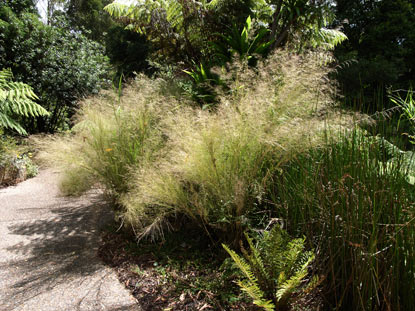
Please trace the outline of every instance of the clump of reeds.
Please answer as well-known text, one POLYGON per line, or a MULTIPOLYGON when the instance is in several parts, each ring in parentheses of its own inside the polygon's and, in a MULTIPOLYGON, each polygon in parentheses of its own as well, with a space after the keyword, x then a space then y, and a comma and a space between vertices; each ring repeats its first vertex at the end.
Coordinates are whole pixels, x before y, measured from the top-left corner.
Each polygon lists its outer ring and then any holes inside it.
POLYGON ((321 273, 326 280, 326 291, 333 308, 341 310, 412 310, 415 303, 415 237, 414 206, 415 194, 412 187, 407 180, 405 162, 398 159, 389 162, 382 141, 366 137, 360 130, 334 135, 335 140, 329 138, 326 148, 316 148, 288 163, 282 167, 283 173, 275 184, 275 197, 274 202, 278 203, 278 217, 284 219, 287 227, 293 233, 306 236, 318 251, 316 260, 321 273))

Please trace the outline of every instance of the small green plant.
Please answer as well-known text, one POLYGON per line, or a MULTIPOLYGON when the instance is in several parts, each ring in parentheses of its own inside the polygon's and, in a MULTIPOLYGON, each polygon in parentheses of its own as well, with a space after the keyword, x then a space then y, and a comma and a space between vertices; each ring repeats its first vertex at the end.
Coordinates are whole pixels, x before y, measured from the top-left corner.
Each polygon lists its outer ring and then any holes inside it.
POLYGON ((13 117, 18 116, 30 117, 45 116, 49 114, 43 107, 33 102, 38 98, 29 85, 19 82, 15 82, 12 80, 13 76, 10 69, 4 69, 0 71, 0 126, 14 130, 22 135, 27 135, 26 131, 18 121, 13 117))
POLYGON ((389 97, 391 101, 397 105, 402 109, 402 113, 401 118, 403 118, 407 119, 410 123, 412 127, 412 133, 408 133, 408 136, 412 144, 415 144, 415 100, 412 89, 407 92, 407 94, 404 100, 399 94, 391 94, 389 97))
POLYGON ((269 30, 261 27, 255 36, 251 35, 254 31, 251 17, 249 15, 241 32, 235 24, 229 34, 221 35, 224 43, 211 43, 215 51, 215 56, 223 63, 231 62, 233 55, 238 54, 240 61, 250 61, 255 59, 255 55, 260 56, 265 54, 269 49, 273 41, 267 41, 265 38, 269 31, 269 30))
POLYGON ((217 94, 214 87, 223 84, 218 75, 212 72, 210 68, 201 64, 190 71, 182 70, 191 77, 193 81, 193 88, 189 91, 188 91, 194 100, 203 104, 203 108, 208 106, 208 105, 216 100, 217 94))
POLYGON ((245 234, 249 246, 248 250, 243 249, 243 256, 239 255, 228 247, 223 244, 224 249, 229 253, 233 260, 244 276, 244 280, 238 280, 237 283, 243 291, 247 293, 253 300, 254 304, 268 311, 279 310, 287 310, 291 300, 295 294, 303 293, 310 290, 317 282, 318 278, 313 278, 308 286, 304 286, 306 276, 308 275, 308 268, 315 257, 312 251, 305 251, 305 238, 292 239, 283 229, 276 225, 269 231, 265 231, 256 246, 251 237, 245 234))
POLYGON ((39 171, 39 168, 32 160, 30 156, 25 154, 21 158, 25 166, 26 170, 26 176, 27 178, 31 178, 36 177, 39 171))

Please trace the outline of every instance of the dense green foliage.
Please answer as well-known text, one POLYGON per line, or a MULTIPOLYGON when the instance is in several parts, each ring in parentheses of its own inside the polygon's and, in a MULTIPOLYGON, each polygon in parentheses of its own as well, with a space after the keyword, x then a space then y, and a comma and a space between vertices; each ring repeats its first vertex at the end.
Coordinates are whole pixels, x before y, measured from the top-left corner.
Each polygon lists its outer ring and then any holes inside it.
POLYGON ((32 0, 1 0, 0 3, 0 8, 3 7, 8 7, 18 14, 22 13, 23 12, 28 12, 32 13, 37 14, 37 12, 34 1, 32 0))
POLYGON ((66 27, 66 21, 59 19, 55 21, 56 27, 43 24, 35 14, 23 12, 19 15, 13 12, 11 8, 5 6, 0 9, 0 60, 0 66, 11 68, 17 80, 28 84, 35 89, 39 98, 38 103, 51 113, 48 118, 39 118, 36 122, 32 121, 26 123, 26 128, 31 131, 53 131, 65 126, 75 110, 77 101, 82 98, 92 93, 97 93, 101 86, 106 83, 105 78, 108 68, 108 64, 102 46, 88 39, 80 33, 72 31, 66 27))
MULTIPOLYGON (((346 95, 353 98, 364 96, 371 98, 378 87, 387 87, 392 85, 396 88, 407 88, 414 80, 414 62, 415 40, 413 30, 415 26, 415 14, 413 1, 407 0, 371 0, 367 1, 351 0, 338 0, 336 8, 338 23, 342 23, 343 30, 350 40, 336 49, 336 55, 341 62, 354 60, 344 65, 339 77, 346 95)), ((377 107, 373 101, 366 101, 365 107, 374 110, 384 107, 377 107)))
POLYGON ((65 2, 64 9, 64 13, 71 27, 81 30, 86 30, 85 35, 92 40, 102 42, 109 29, 114 26, 114 23, 109 15, 103 13, 103 8, 110 2, 106 0, 69 0, 65 2))
POLYGON ((116 76, 114 80, 119 81, 120 76, 129 77, 133 76, 134 72, 149 72, 149 66, 147 60, 148 52, 150 47, 144 36, 138 34, 124 29, 124 26, 120 25, 111 18, 103 9, 111 1, 103 0, 68 0, 59 13, 67 18, 68 22, 70 28, 81 32, 87 37, 104 45, 105 49, 105 53, 108 57, 116 72, 116 76))
MULTIPOLYGON (((116 72, 116 77, 118 78, 122 75, 125 77, 133 77, 135 73, 150 73, 155 70, 149 65, 148 58, 151 48, 145 37, 137 33, 125 30, 123 26, 116 25, 108 29, 108 33, 105 39, 105 46, 106 54, 109 58, 111 63, 115 68, 116 72)), ((116 81, 120 81, 117 78, 116 81)))
MULTIPOLYGON (((367 129, 383 117, 374 127, 396 136, 396 127, 391 126, 388 117, 398 110, 399 126, 406 122, 409 138, 413 140, 415 111, 412 92, 396 91, 388 103, 399 107, 370 117, 341 110, 336 106, 339 96, 336 82, 329 78, 337 77, 347 101, 351 99, 364 103, 365 112, 380 108, 371 98, 374 92, 385 108, 385 87, 406 88, 413 82, 415 10, 411 0, 218 0, 206 1, 138 0, 129 5, 100 0, 49 1, 48 26, 41 22, 30 0, 0 0, 0 36, 0 68, 11 68, 17 80, 29 84, 39 96, 39 103, 51 112, 51 116, 35 121, 17 117, 28 131, 52 131, 65 128, 69 117, 75 115, 75 125, 69 134, 39 140, 42 156, 62 170, 61 191, 69 195, 81 194, 98 183, 114 202, 117 218, 140 239, 167 239, 169 232, 198 228, 212 244, 224 242, 230 245, 227 250, 246 277, 238 283, 259 307, 288 309, 305 297, 308 271, 319 275, 319 290, 311 294, 323 310, 413 310, 415 286, 414 191, 415 177, 414 152, 401 150, 380 135, 372 136, 358 128, 364 120, 367 129), (78 104, 79 100, 98 91, 108 79, 108 59, 119 82, 122 75, 130 78, 135 70, 155 75, 151 77, 140 74, 132 84, 115 92, 104 91, 78 104), (265 227, 274 219, 281 223, 293 239, 276 225, 269 233, 265 227), (256 244, 243 232, 263 232, 256 244), (340 67, 327 51, 335 49, 340 67)), ((5 120, 23 111, 13 106, 13 96, 6 95, 0 108, 0 124, 11 127, 5 120)))
MULTIPOLYGON (((269 31, 266 41, 272 41, 272 47, 276 48, 291 45, 298 49, 315 45, 323 45, 328 42, 336 42, 344 38, 341 33, 335 30, 325 31, 323 27, 327 26, 333 19, 329 1, 315 1, 309 4, 309 1, 285 0, 268 1, 258 0, 245 1, 241 0, 231 1, 220 0, 195 2, 183 1, 148 0, 143 2, 137 1, 130 5, 114 2, 105 8, 113 17, 127 24, 127 28, 146 35, 151 42, 158 47, 157 51, 164 57, 190 64, 194 61, 206 61, 213 55, 210 46, 211 42, 220 41, 226 44, 228 40, 221 35, 226 34, 227 30, 232 34, 230 27, 234 25, 237 33, 243 26, 243 22, 250 16, 254 17, 261 34, 266 27, 269 31), (237 5, 232 8, 233 3, 237 5)), ((235 48, 232 44, 230 48, 235 48)))
POLYGON ((250 15, 245 22, 245 25, 240 33, 239 29, 236 24, 233 27, 229 34, 222 35, 223 43, 212 43, 214 50, 214 56, 223 64, 230 63, 235 54, 239 56, 240 61, 248 61, 252 64, 256 60, 254 56, 260 56, 265 54, 273 43, 273 41, 265 41, 263 40, 269 31, 265 28, 261 28, 255 36, 251 38, 253 27, 250 15))

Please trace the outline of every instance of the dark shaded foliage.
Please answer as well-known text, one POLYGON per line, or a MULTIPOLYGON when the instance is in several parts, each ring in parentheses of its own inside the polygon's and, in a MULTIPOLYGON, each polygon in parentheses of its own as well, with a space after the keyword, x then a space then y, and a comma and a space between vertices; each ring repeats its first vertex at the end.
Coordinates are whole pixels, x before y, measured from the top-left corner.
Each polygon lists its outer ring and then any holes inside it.
POLYGON ((125 30, 123 26, 115 25, 108 30, 108 34, 105 39, 105 45, 106 51, 111 63, 115 67, 116 73, 116 79, 122 75, 128 78, 133 76, 135 72, 152 72, 147 60, 148 55, 151 48, 145 37, 137 33, 125 30))
MULTIPOLYGON (((356 0, 337 0, 336 12, 338 23, 342 23, 343 29, 349 40, 337 48, 335 54, 343 64, 343 68, 339 71, 339 79, 343 87, 345 94, 352 98, 357 98, 362 95, 369 97, 373 97, 374 92, 381 87, 393 86, 395 88, 406 88, 414 81, 415 75, 415 34, 413 30, 415 26, 415 14, 413 1, 407 0, 383 0, 379 1, 373 0, 364 1, 356 0), (354 60, 348 64, 344 62, 354 60)), ((377 110, 373 99, 364 104, 366 109, 377 110)))

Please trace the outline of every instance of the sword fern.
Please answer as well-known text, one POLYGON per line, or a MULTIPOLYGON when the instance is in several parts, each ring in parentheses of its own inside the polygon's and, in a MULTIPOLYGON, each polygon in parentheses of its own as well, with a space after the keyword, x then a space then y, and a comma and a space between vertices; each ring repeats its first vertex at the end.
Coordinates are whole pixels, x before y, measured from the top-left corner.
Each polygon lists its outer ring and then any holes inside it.
POLYGON ((242 249, 243 256, 239 255, 224 244, 224 249, 228 252, 231 257, 244 276, 244 280, 238 280, 236 284, 253 299, 253 303, 267 311, 280 310, 286 310, 294 295, 307 292, 317 284, 318 281, 316 277, 305 287, 305 279, 308 274, 308 268, 314 259, 314 253, 311 251, 304 251, 305 238, 291 239, 287 233, 278 226, 275 226, 271 231, 265 232, 256 245, 248 235, 245 235, 249 246, 248 250, 242 249))

